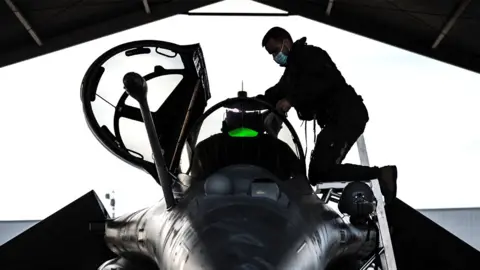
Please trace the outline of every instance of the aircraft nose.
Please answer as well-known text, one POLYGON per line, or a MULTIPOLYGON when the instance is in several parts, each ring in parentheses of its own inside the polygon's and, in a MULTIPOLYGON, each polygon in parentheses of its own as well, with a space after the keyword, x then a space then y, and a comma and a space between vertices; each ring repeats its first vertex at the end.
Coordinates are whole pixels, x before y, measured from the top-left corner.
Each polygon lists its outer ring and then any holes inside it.
MULTIPOLYGON (((224 247, 222 252, 224 257, 215 262, 217 266, 222 267, 230 264, 230 269, 237 270, 272 270, 276 268, 272 264, 272 259, 266 254, 269 252, 265 252, 266 247, 261 248, 257 246, 241 245, 235 244, 231 242, 227 244, 231 247, 224 247)), ((272 247, 271 252, 274 253, 273 248, 272 247)))
MULTIPOLYGON (((296 243, 305 237, 302 222, 292 222, 289 218, 287 211, 282 211, 273 204, 269 204, 267 200, 250 200, 245 197, 244 201, 226 204, 217 204, 218 208, 210 211, 193 225, 198 237, 199 241, 189 247, 189 256, 185 263, 186 269, 194 266, 198 269, 218 270, 222 269, 243 270, 263 270, 286 269, 280 266, 287 253, 296 247, 296 243)), ((296 269, 309 269, 300 267, 296 269)))
POLYGON ((240 265, 235 267, 233 270, 260 270, 262 269, 258 267, 249 263, 244 263, 240 265))

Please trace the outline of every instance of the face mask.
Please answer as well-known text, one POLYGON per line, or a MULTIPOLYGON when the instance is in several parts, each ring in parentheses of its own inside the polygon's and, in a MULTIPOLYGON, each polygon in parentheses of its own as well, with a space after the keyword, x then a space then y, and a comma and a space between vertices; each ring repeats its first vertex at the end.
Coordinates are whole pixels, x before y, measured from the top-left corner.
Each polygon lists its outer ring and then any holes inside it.
POLYGON ((287 62, 287 58, 288 58, 283 52, 279 52, 274 58, 274 61, 280 65, 283 66, 285 66, 287 62))
POLYGON ((277 63, 281 66, 285 66, 286 65, 288 56, 283 53, 284 43, 283 43, 280 51, 276 56, 275 54, 274 61, 277 63))

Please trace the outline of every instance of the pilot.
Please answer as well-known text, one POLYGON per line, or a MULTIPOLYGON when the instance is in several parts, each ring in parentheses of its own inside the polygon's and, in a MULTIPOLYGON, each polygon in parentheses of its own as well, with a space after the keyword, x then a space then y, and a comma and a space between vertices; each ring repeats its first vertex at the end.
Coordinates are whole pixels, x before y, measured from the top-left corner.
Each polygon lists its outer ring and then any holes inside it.
POLYGON ((359 137, 364 131, 369 118, 368 112, 362 99, 346 81, 326 51, 313 45, 307 45, 306 36, 294 42, 291 36, 285 29, 278 27, 273 27, 265 35, 262 41, 262 45, 278 64, 286 69, 277 84, 267 90, 264 95, 257 96, 273 105, 281 112, 286 113, 294 106, 300 119, 305 121, 312 120, 316 121, 322 129, 318 135, 312 154, 308 173, 308 177, 312 185, 322 182, 341 181, 365 181, 375 179, 379 179, 383 194, 388 204, 396 197, 396 190, 397 170, 396 166, 372 167, 350 164, 341 164, 348 152, 359 137))

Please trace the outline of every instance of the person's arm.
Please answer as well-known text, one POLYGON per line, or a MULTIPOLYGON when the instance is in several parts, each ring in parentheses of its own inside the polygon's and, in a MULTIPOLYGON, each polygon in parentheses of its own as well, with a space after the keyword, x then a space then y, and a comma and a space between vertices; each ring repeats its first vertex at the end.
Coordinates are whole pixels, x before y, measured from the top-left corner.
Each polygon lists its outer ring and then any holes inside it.
POLYGON ((274 107, 275 107, 278 101, 286 97, 287 93, 289 91, 287 83, 288 79, 286 73, 284 73, 277 84, 276 84, 265 91, 264 95, 257 95, 256 98, 263 100, 269 103, 274 107))
POLYGON ((275 107, 275 105, 282 97, 281 96, 280 90, 279 83, 278 83, 266 90, 264 94, 257 95, 256 98, 257 98, 264 101, 269 103, 270 104, 275 107))
POLYGON ((312 47, 306 47, 296 55, 294 66, 297 67, 294 71, 296 76, 294 86, 291 87, 286 97, 293 106, 300 104, 311 103, 312 101, 321 99, 339 83, 339 76, 338 71, 326 52, 318 48, 312 47))
MULTIPOLYGON (((266 102, 275 107, 277 102, 282 99, 285 95, 282 91, 282 87, 281 83, 283 78, 283 75, 278 83, 272 87, 266 90, 264 95, 258 95, 256 98, 260 99, 266 102)), ((272 137, 277 137, 279 132, 282 127, 282 122, 273 112, 269 112, 268 115, 263 115, 264 121, 264 127, 267 133, 268 134, 274 136, 272 137)))

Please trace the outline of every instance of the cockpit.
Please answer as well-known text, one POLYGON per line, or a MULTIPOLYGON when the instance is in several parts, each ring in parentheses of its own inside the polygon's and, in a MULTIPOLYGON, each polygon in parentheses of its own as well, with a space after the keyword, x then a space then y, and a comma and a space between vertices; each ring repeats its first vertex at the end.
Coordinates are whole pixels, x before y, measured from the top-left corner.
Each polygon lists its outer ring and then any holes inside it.
POLYGON ((280 119, 281 115, 273 111, 268 105, 254 98, 248 98, 246 92, 240 91, 237 98, 228 99, 214 106, 198 120, 204 123, 210 119, 210 124, 204 125, 200 129, 199 136, 210 134, 195 145, 192 156, 183 155, 181 161, 182 166, 187 158, 190 167, 185 171, 193 177, 202 179, 222 168, 237 164, 246 164, 258 166, 268 170, 280 179, 288 179, 296 175, 304 173, 301 150, 296 143, 298 142, 289 128, 283 128, 284 119, 280 119), (278 137, 280 129, 282 131, 281 138, 291 139, 290 144, 278 137))
POLYGON ((101 144, 117 157, 131 165, 144 170, 154 178, 157 182, 161 182, 150 142, 151 136, 147 136, 144 113, 139 105, 122 86, 122 78, 126 73, 134 71, 142 77, 149 91, 144 95, 155 130, 154 140, 159 142, 161 149, 162 164, 171 176, 178 179, 184 176, 200 181, 214 172, 235 164, 253 165, 265 169, 280 179, 289 179, 297 175, 305 175, 305 158, 300 141, 294 129, 285 116, 279 113, 269 104, 259 99, 247 96, 247 92, 241 91, 218 103, 207 107, 211 95, 204 57, 199 44, 181 45, 156 40, 144 40, 126 43, 113 48, 106 52, 96 59, 87 71, 82 81, 81 96, 85 116, 89 128, 101 144))

